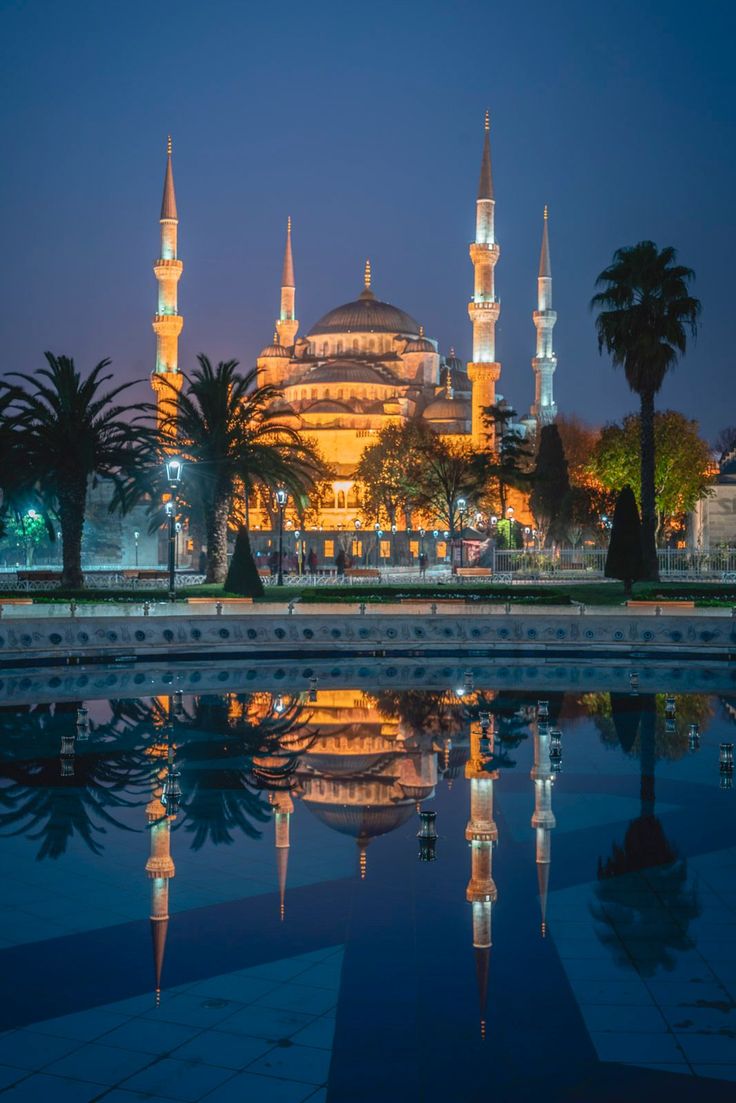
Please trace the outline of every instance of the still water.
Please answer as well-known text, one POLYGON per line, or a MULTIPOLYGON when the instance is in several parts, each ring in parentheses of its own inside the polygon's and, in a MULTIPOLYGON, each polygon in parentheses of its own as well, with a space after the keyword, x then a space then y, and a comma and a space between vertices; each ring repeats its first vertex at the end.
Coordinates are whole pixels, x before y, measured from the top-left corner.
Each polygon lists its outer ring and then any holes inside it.
POLYGON ((261 1103, 405 1101, 731 1100, 736 1093, 736 801, 726 747, 736 736, 736 684, 731 670, 456 666, 445 665, 223 669, 21 676, 0 685, 0 858, 4 901, 0 922, 0 1095, 17 1101, 257 1100, 261 1103))

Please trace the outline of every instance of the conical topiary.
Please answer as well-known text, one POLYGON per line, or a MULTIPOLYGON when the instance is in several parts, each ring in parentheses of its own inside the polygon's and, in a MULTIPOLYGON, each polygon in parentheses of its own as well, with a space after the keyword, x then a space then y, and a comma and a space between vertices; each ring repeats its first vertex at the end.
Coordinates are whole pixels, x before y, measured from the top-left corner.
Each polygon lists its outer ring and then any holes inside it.
POLYGON ((625 486, 620 492, 616 502, 608 551, 605 567, 605 577, 623 580, 626 595, 631 595, 633 582, 645 577, 640 517, 633 491, 630 486, 625 486))
POLYGON ((245 526, 240 526, 224 586, 225 591, 243 596, 256 597, 264 596, 264 588, 253 557, 250 545, 248 530, 245 526))

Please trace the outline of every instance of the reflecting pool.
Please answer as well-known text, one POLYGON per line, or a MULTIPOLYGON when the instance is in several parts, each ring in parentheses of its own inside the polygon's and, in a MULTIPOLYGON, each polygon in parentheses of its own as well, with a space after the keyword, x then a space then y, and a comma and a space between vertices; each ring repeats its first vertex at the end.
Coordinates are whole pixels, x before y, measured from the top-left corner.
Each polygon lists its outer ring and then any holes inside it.
POLYGON ((736 813, 732 749, 736 734, 736 679, 730 667, 518 666, 442 659, 318 665, 21 672, 0 683, 0 857, 4 905, 0 918, 0 1095, 18 1101, 257 1100, 263 1103, 395 1101, 730 1101, 736 1094, 736 813))

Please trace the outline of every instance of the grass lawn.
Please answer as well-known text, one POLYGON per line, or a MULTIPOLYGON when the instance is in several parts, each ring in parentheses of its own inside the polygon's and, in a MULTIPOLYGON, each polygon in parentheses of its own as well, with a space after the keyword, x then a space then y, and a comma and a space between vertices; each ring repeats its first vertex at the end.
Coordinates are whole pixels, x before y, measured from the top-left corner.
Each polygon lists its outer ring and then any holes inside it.
MULTIPOLYGON (((268 586, 264 597, 256 600, 265 605, 298 599, 303 603, 384 603, 397 602, 403 597, 426 599, 455 597, 472 601, 507 602, 542 605, 572 604, 579 601, 589 606, 617 606, 625 602, 622 583, 602 582, 596 583, 559 583, 552 585, 497 585, 479 583, 445 584, 414 583, 316 587, 268 586)), ((634 587, 634 599, 694 600, 698 606, 736 605, 736 583, 664 582, 660 583, 643 583, 634 587)), ((167 590, 134 591, 114 589, 106 590, 96 589, 80 591, 56 591, 45 593, 21 594, 17 591, 0 591, 0 604, 4 597, 32 596, 35 603, 42 604, 59 601, 140 603, 144 601, 166 602, 167 590)), ((181 599, 191 596, 219 598, 228 595, 220 584, 202 584, 177 591, 181 599)))

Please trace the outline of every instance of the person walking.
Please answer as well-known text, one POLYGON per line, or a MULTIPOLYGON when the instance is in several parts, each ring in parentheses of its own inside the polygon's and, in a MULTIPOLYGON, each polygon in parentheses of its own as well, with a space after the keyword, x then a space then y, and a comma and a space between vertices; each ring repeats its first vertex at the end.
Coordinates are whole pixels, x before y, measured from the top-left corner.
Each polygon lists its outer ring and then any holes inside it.
POLYGON ((335 561, 338 577, 341 577, 345 575, 346 563, 346 556, 344 550, 340 549, 336 557, 335 561))
POLYGON ((313 547, 310 547, 307 558, 307 563, 309 574, 315 574, 317 569, 317 556, 313 547))
POLYGON ((423 550, 419 556, 419 569, 420 579, 426 580, 426 574, 428 563, 428 558, 425 552, 423 550))

